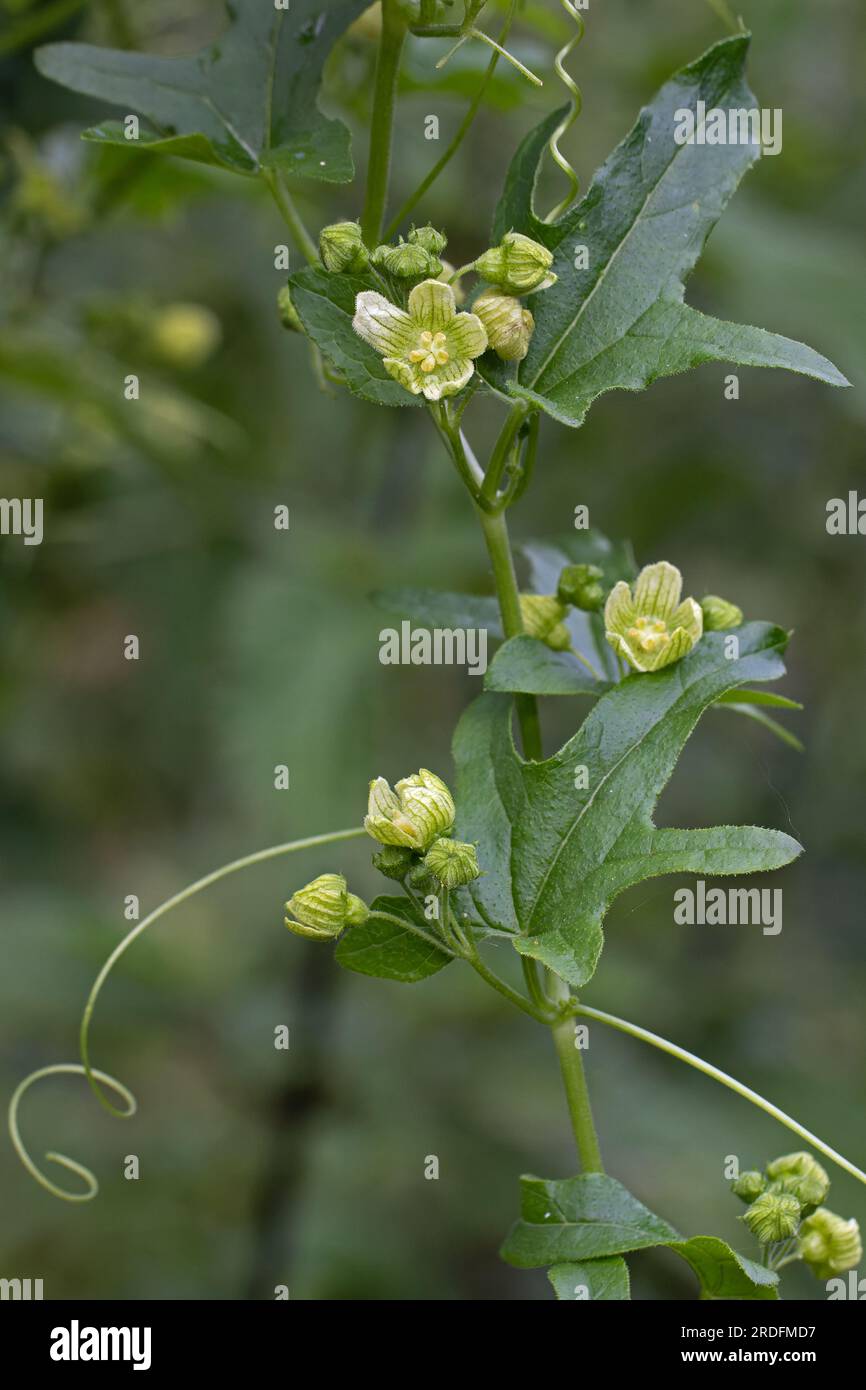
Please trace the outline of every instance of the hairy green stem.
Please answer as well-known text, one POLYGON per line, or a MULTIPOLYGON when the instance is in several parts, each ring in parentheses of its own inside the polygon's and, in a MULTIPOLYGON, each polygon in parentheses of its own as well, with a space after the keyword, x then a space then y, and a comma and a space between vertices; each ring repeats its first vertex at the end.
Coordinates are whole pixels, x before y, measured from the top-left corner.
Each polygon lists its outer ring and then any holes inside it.
POLYGON ((473 949, 470 955, 465 958, 472 967, 489 985, 523 1012, 539 1022, 550 1023, 550 1015, 537 1008, 534 1003, 530 1001, 488 969, 477 950, 473 949))
POLYGON ((309 264, 314 266, 320 264, 317 246, 310 235, 279 173, 274 171, 265 171, 262 176, 288 228, 296 246, 309 264))
POLYGON ((737 1094, 746 1099, 786 1127, 860 1182, 866 1185, 866 1174, 783 1111, 751 1089, 718 1068, 664 1038, 628 1021, 594 1008, 576 1003, 572 1007, 573 1014, 596 1020, 641 1040, 674 1057, 719 1082, 737 1094))
POLYGON ((362 826, 350 829, 318 835, 266 848, 226 864, 194 882, 165 901, 144 918, 127 934, 110 955, 95 980, 86 1003, 80 1028, 80 1045, 81 1059, 88 1082, 102 1105, 112 1114, 124 1118, 129 1112, 121 1112, 107 1100, 96 1083, 96 1075, 89 1060, 89 1029, 95 1005, 104 984, 115 965, 137 938, 152 924, 167 913, 204 889, 235 872, 291 852, 361 836, 366 833, 362 826))
MULTIPOLYGON (((490 514, 476 504, 476 512, 480 521, 493 571, 494 581, 499 603, 505 638, 520 635, 524 630, 520 607, 519 594, 507 526, 504 513, 490 514)), ((537 702, 533 696, 517 695, 515 700, 521 732, 524 756, 531 760, 541 760, 543 753, 537 702)))
POLYGON ((583 1171, 588 1172, 605 1172, 593 1118, 581 1051, 575 1045, 575 1034, 573 1018, 566 1017, 552 1026, 552 1033, 559 1061, 570 1117, 583 1171))
POLYGON ((527 407, 522 403, 518 403, 511 408, 493 450, 482 487, 482 496, 491 504, 495 503, 501 479, 507 463, 511 460, 517 444, 517 437, 526 417, 527 407))
POLYGON ((407 29, 406 20, 393 0, 382 0, 382 26, 376 69, 365 200, 360 222, 363 238, 369 249, 375 247, 380 239, 387 202, 396 97, 400 62, 407 29))

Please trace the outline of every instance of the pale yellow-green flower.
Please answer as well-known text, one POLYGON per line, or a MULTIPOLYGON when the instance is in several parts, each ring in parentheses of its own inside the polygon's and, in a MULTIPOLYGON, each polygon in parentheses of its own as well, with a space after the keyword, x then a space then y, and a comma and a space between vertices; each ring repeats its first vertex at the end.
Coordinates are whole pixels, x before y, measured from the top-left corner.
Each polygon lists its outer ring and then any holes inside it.
POLYGON ((453 288, 435 279, 426 279, 410 291, 406 312, 375 291, 365 291, 357 294, 354 330, 379 353, 389 374, 411 393, 433 401, 455 394, 467 384, 474 370, 474 360, 487 348, 487 334, 479 318, 471 313, 457 312, 453 288))
POLYGON ((393 790, 382 776, 370 782, 368 811, 363 828, 380 844, 405 847, 417 851, 425 851, 437 839, 448 834, 453 826, 456 812, 452 796, 446 783, 423 767, 419 772, 397 782, 393 790))
POLYGON ((649 672, 658 670, 682 658, 695 646, 703 633, 703 616, 700 606, 691 597, 681 601, 682 578, 679 569, 663 561, 645 567, 641 572, 632 591, 626 581, 619 581, 610 592, 604 610, 607 642, 638 672, 649 672))
POLYGON ((802 1223, 799 1233, 799 1252, 804 1261, 818 1278, 824 1280, 857 1267, 860 1263, 863 1253, 859 1226, 856 1219, 845 1220, 826 1208, 820 1207, 802 1223))
POLYGON ((346 879, 342 874, 328 873, 320 876, 295 893, 286 904, 285 925, 294 933, 310 939, 324 940, 336 938, 348 926, 361 925, 369 915, 369 909, 362 899, 348 892, 346 879))

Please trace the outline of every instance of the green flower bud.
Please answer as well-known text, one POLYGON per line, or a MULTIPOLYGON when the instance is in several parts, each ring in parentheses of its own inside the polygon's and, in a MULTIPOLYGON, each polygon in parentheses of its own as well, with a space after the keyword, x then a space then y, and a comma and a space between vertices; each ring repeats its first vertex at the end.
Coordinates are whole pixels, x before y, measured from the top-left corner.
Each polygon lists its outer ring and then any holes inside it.
POLYGON ((438 880, 445 889, 452 889, 470 883, 481 874, 474 845, 455 841, 449 838, 438 838, 430 847, 423 861, 423 867, 438 880))
POLYGON ((585 611, 598 611, 604 602, 604 590, 602 585, 603 571, 598 566, 591 564, 575 564, 564 567, 559 577, 557 591, 557 598, 562 604, 569 605, 585 611))
POLYGON ((753 1203, 764 1191, 767 1185, 764 1174, 756 1170, 751 1170, 743 1173, 733 1182, 731 1190, 735 1195, 748 1204, 753 1203))
POLYGON ((348 892, 346 878, 341 874, 328 873, 320 876, 295 893, 286 904, 286 910, 285 925, 296 934, 311 939, 324 940, 336 938, 348 926, 361 925, 369 915, 369 908, 359 897, 348 892))
POLYGON ((420 246, 432 256, 439 258, 447 245, 447 238, 445 234, 429 225, 419 228, 413 227, 408 236, 408 241, 412 244, 420 246))
POLYGON ((562 620, 567 612, 565 608, 554 596, 520 594, 520 606, 524 629, 528 635, 542 641, 554 650, 568 650, 571 645, 570 633, 562 620))
POLYGON ((526 356, 534 327, 534 317, 515 297, 504 295, 497 290, 488 290, 479 296, 472 305, 472 310, 482 322, 487 332, 489 344, 503 361, 520 361, 526 356))
POLYGON ((474 268, 480 276, 491 283, 499 286, 508 293, 520 295, 547 288, 554 284, 557 277, 549 271, 553 260, 553 254, 539 243, 522 234, 511 231, 504 236, 498 247, 490 248, 475 261, 474 268))
POLYGON ((819 1208, 802 1223, 799 1235, 799 1254, 818 1279, 824 1280, 857 1267, 862 1259, 863 1251, 858 1222, 854 1219, 847 1221, 823 1207, 819 1208))
POLYGON ((417 862, 415 853, 408 848, 391 845, 385 845, 372 856, 372 865, 385 876, 401 883, 417 862))
POLYGON ((771 1181, 771 1190, 794 1195, 803 1207, 816 1207, 823 1201, 829 1192, 830 1179, 825 1169, 807 1152, 796 1152, 779 1158, 767 1165, 767 1174, 771 1181))
POLYGON ((739 627, 743 621, 743 612, 738 606, 716 595, 707 595, 699 602, 703 613, 703 626, 705 631, 722 630, 739 627))
POLYGON ((363 243, 359 222, 344 221, 326 226, 320 234, 319 243, 320 256, 325 267, 328 271, 336 273, 344 272, 357 273, 365 269, 368 263, 369 255, 363 243))
POLYGON ((373 265, 396 278, 407 279, 420 279, 439 276, 442 270, 442 262, 422 246, 401 240, 396 246, 384 245, 378 246, 371 255, 373 265))
POLYGON ((292 301, 290 288, 286 285, 280 289, 277 298, 277 305, 279 317, 283 327, 292 331, 303 332, 303 326, 292 301))
POLYGON ((370 782, 368 813, 363 823, 367 833, 384 845, 400 846, 423 852, 438 838, 449 833, 453 825, 456 812, 451 793, 444 782, 425 768, 418 773, 397 782, 393 790, 385 779, 380 777, 370 782))
POLYGON ((788 1194, 779 1194, 764 1192, 751 1204, 742 1219, 761 1244, 771 1244, 791 1237, 796 1230, 800 1219, 800 1205, 796 1198, 788 1194))

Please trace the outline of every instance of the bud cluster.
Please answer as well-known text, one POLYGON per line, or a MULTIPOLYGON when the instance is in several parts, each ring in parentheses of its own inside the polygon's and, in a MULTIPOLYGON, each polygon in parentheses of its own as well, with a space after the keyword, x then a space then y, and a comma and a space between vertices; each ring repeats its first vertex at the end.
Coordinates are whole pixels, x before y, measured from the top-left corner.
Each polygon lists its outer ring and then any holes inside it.
POLYGON ((732 1184, 732 1192, 748 1205, 743 1221, 762 1246, 775 1247, 787 1241, 781 1252, 785 1263, 792 1259, 802 1259, 819 1279, 824 1280, 856 1267, 863 1256, 858 1221, 844 1219, 821 1205, 829 1192, 830 1180, 826 1170, 807 1152, 801 1151, 779 1157, 768 1163, 763 1171, 751 1170, 743 1172, 732 1184))
POLYGON ((364 822, 365 830, 383 847, 373 857, 373 864, 386 876, 424 891, 438 887, 452 890, 472 882, 480 873, 474 845, 460 842, 450 837, 457 813, 452 796, 444 781, 428 770, 423 768, 417 773, 402 779, 392 788, 381 776, 370 783, 367 815, 364 822))

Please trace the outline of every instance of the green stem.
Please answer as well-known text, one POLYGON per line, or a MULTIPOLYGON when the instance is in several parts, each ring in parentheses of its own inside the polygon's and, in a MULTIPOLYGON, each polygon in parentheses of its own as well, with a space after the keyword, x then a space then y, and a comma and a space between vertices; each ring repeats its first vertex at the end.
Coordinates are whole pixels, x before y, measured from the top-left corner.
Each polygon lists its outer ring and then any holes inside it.
POLYGON ((520 430, 526 418, 527 408, 523 403, 517 403, 512 408, 507 417, 494 447, 482 486, 482 495, 491 504, 495 502, 504 469, 512 454, 520 430))
POLYGON ((866 1174, 780 1109, 751 1089, 709 1063, 671 1042, 635 1024, 604 1012, 575 1002, 572 1007, 573 1014, 596 1020, 641 1040, 665 1052, 719 1082, 737 1094, 746 1099, 786 1127, 860 1182, 866 1185, 866 1174))
POLYGON ((544 1023, 550 1023, 550 1012, 544 1012, 538 1008, 530 1001, 488 969, 477 950, 473 949, 472 953, 467 958, 468 962, 472 967, 489 985, 523 1012, 539 1022, 544 1023))
MULTIPOLYGON (((492 515, 476 504, 476 511, 480 521, 493 571, 494 580, 502 618, 504 636, 508 638, 523 633, 524 629, 519 600, 519 594, 505 515, 501 512, 492 515)), ((524 757, 531 760, 540 760, 543 755, 541 735, 537 704, 534 696, 516 695, 515 700, 522 737, 524 757)))
POLYGON ((298 249, 310 265, 316 266, 320 264, 317 246, 307 230, 291 196, 285 186, 280 174, 274 171, 264 171, 263 177, 298 249))
POLYGON ((379 244, 387 201, 396 96, 400 62, 407 29, 406 21, 393 0, 382 0, 382 29, 376 67, 365 202, 360 221, 364 241, 370 249, 379 244))
POLYGON ((574 1023, 573 1018, 566 1017, 552 1026, 552 1032, 559 1061, 573 1130, 583 1170, 587 1172, 604 1172, 600 1149, 593 1119, 581 1052, 575 1045, 574 1023))
MULTIPOLYGON (((457 152, 475 120, 488 86, 494 74, 501 55, 498 51, 494 51, 478 88, 457 131, 445 151, 419 185, 402 206, 384 233, 384 240, 389 241, 446 167, 457 152)), ((513 20, 516 7, 516 0, 511 0, 505 23, 499 37, 500 46, 506 43, 513 20)))
POLYGON ((363 826, 350 829, 314 836, 266 848, 226 864, 189 885, 165 901, 144 918, 127 934, 110 955, 95 980, 86 1003, 80 1028, 80 1047, 81 1059, 88 1082, 102 1105, 112 1114, 124 1118, 128 1112, 121 1112, 105 1098, 95 1080, 96 1075, 89 1060, 89 1030, 94 1009, 101 990, 113 968, 135 940, 152 924, 171 910, 206 888, 237 871, 292 852, 365 835, 363 826))

